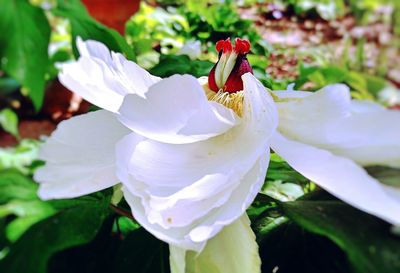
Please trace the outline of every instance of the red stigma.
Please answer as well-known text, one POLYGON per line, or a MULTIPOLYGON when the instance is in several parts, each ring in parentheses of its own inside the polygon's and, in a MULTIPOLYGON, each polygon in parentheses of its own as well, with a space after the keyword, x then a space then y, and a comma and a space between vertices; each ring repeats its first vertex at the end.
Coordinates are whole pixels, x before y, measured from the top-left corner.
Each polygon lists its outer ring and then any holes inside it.
POLYGON ((247 54, 250 50, 250 42, 247 40, 242 39, 238 38, 236 38, 235 41, 235 52, 238 54, 247 54))
POLYGON ((230 52, 233 50, 233 47, 229 37, 225 40, 219 40, 216 44, 216 48, 217 52, 220 52, 222 50, 223 53, 230 52))
POLYGON ((243 84, 241 76, 246 73, 253 73, 251 66, 247 60, 246 55, 250 50, 250 42, 247 40, 236 38, 234 48, 229 38, 223 40, 219 40, 216 44, 216 49, 219 54, 219 59, 210 72, 208 78, 208 85, 210 89, 216 92, 221 90, 225 92, 232 93, 243 90, 243 84))

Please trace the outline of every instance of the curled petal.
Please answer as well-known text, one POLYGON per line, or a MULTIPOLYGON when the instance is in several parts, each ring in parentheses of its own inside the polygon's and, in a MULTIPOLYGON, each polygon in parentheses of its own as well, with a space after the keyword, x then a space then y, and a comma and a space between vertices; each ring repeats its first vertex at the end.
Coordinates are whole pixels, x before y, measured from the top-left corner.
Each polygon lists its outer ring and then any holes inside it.
POLYGON ((82 41, 79 37, 77 40, 77 46, 81 56, 78 60, 64 65, 62 71, 59 75, 59 79, 63 85, 81 96, 93 104, 112 112, 117 112, 122 102, 123 98, 126 94, 134 93, 142 96, 147 90, 149 86, 160 80, 160 78, 153 76, 133 62, 126 60, 124 56, 119 53, 110 52, 104 44, 94 41, 82 41))
POLYGON ((386 109, 372 102, 351 101, 348 88, 343 85, 331 85, 315 93, 310 93, 295 91, 283 91, 286 93, 281 95, 278 103, 279 115, 279 131, 291 139, 329 150, 335 154, 349 158, 362 165, 384 165, 394 167, 400 167, 400 112, 386 109))
POLYGON ((233 111, 221 105, 209 102, 201 86, 193 76, 187 75, 174 75, 159 82, 151 87, 144 97, 134 94, 127 95, 124 100, 120 110, 121 115, 120 119, 124 124, 135 132, 150 139, 166 143, 182 144, 195 142, 219 135, 229 130, 238 122, 238 118, 233 111))
POLYGON ((121 140, 117 146, 117 173, 124 186, 125 196, 136 218, 147 229, 160 239, 185 249, 201 250, 208 239, 216 235, 224 226, 228 225, 240 217, 251 203, 263 184, 269 160, 269 138, 276 127, 277 114, 272 99, 266 91, 251 75, 245 79, 246 92, 245 99, 245 114, 241 123, 224 134, 206 140, 188 144, 170 144, 158 142, 133 133, 121 140))
POLYGON ((222 231, 214 237, 208 241, 203 251, 199 254, 193 251, 189 251, 170 245, 170 261, 172 273, 201 273, 205 272, 210 273, 260 273, 261 263, 258 251, 258 246, 255 240, 255 236, 250 227, 250 222, 247 215, 245 214, 228 226, 224 227, 222 231))
POLYGON ((39 195, 42 199, 71 198, 95 192, 114 185, 118 180, 115 174, 115 146, 118 140, 130 131, 122 126, 118 121, 114 114, 104 110, 100 110, 75 117, 61 123, 56 130, 46 141, 42 146, 39 153, 39 159, 46 161, 45 166, 37 170, 34 177, 36 181, 40 183, 39 191, 39 195))
POLYGON ((296 170, 338 198, 361 210, 374 215, 395 225, 400 225, 400 199, 388 194, 381 184, 376 180, 367 174, 365 170, 349 159, 334 155, 328 151, 313 147, 312 146, 288 139, 278 133, 271 138, 271 147, 275 152, 281 156, 296 170))

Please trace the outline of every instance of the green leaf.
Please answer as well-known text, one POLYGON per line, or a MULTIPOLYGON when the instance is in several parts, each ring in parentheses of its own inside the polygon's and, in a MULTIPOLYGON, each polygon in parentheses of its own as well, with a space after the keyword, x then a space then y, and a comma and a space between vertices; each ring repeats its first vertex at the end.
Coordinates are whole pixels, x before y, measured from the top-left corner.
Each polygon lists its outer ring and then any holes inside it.
POLYGON ((114 233, 117 233, 121 235, 122 237, 123 238, 133 231, 134 231, 140 228, 140 224, 127 217, 123 216, 116 218, 112 229, 114 233))
POLYGON ((299 201, 283 203, 280 204, 284 214, 294 222, 306 230, 313 233, 325 236, 334 242, 346 253, 353 268, 354 272, 367 273, 374 273, 378 272, 393 273, 400 272, 400 238, 390 233, 390 226, 382 221, 374 217, 359 211, 344 203, 339 201, 331 201, 299 201))
POLYGON ((213 65, 212 63, 207 61, 191 60, 188 56, 184 55, 177 55, 179 56, 171 55, 161 55, 159 64, 154 67, 150 70, 151 73, 160 77, 166 77, 170 76, 174 74, 190 74, 196 77, 207 76, 213 65))
POLYGON ((69 19, 71 26, 75 56, 79 56, 75 45, 76 39, 79 35, 84 40, 90 39, 102 42, 110 49, 113 51, 123 53, 129 60, 134 60, 135 58, 133 51, 126 42, 124 38, 116 31, 107 27, 93 19, 88 13, 83 4, 78 0, 57 0, 57 7, 51 11, 56 15, 69 19))
POLYGON ((146 273, 150 272, 165 273, 169 273, 169 265, 168 258, 169 256, 168 245, 157 239, 142 228, 140 228, 130 233, 123 242, 117 253, 113 273, 121 273, 132 272, 133 268, 135 273, 146 273))
POLYGON ((55 213, 55 209, 48 203, 44 202, 40 200, 24 201, 17 200, 8 203, 4 205, 0 206, 0 217, 12 215, 18 216, 8 224, 6 228, 6 237, 10 242, 14 242, 18 239, 34 224, 46 218, 55 213))
POLYGON ((5 223, 5 228, 4 232, 5 236, 9 242, 14 242, 27 230, 34 224, 39 221, 48 217, 56 211, 50 204, 40 200, 39 199, 36 194, 37 190, 37 183, 36 183, 15 170, 9 170, 7 171, 0 172, 0 219, 9 219, 5 223))
POLYGON ((0 172, 0 204, 4 204, 14 199, 30 201, 31 200, 38 200, 36 193, 38 187, 37 183, 34 182, 30 179, 23 175, 19 172, 15 170, 9 170, 0 172))
POLYGON ((94 238, 101 227, 104 220, 109 214, 108 205, 110 201, 110 195, 103 195, 99 193, 95 195, 72 200, 58 201, 51 203, 55 207, 62 208, 57 213, 50 217, 35 224, 27 231, 23 235, 15 244, 11 245, 8 255, 2 260, 0 260, 0 272, 27 273, 46 273, 47 263, 50 257, 55 253, 68 248, 90 242, 94 238))
POLYGON ((18 138, 19 138, 18 127, 18 117, 11 109, 7 108, 6 108, 0 111, 0 126, 7 132, 18 138))
POLYGON ((260 250, 260 255, 262 259, 262 273, 269 273, 274 272, 281 273, 350 273, 349 266, 344 253, 333 243, 328 239, 321 236, 310 233, 306 231, 294 223, 283 218, 275 218, 264 223, 262 231, 267 233, 263 236, 258 238, 260 250))
POLYGON ((45 75, 48 65, 48 48, 50 33, 50 27, 43 11, 39 8, 33 6, 26 0, 0 0, 0 58, 2 58, 1 67, 11 76, 21 83, 21 84, 27 91, 34 104, 36 110, 39 110, 42 104, 45 84, 45 75))

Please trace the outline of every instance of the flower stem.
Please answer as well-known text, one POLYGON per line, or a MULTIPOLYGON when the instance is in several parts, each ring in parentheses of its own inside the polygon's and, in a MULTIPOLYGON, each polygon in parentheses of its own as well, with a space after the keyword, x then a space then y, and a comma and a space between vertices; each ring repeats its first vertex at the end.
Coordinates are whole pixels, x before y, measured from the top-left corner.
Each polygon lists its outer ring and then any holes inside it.
POLYGON ((125 210, 112 204, 109 205, 109 206, 114 212, 118 214, 129 218, 133 220, 135 220, 134 217, 131 212, 125 210))

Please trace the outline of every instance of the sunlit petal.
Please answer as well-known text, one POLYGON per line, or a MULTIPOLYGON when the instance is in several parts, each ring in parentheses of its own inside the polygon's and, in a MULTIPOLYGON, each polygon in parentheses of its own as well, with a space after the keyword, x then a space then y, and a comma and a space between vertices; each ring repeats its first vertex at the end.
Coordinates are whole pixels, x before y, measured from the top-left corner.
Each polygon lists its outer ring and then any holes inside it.
POLYGON ((79 37, 77 40, 77 46, 81 56, 77 61, 65 64, 59 76, 61 83, 93 104, 110 111, 117 112, 122 102, 124 95, 132 93, 143 95, 151 85, 160 80, 159 78, 153 76, 133 62, 126 60, 124 56, 118 53, 110 52, 104 44, 94 41, 87 41, 83 42, 79 37))
POLYGON ((120 110, 121 115, 120 119, 124 124, 137 133, 151 139, 161 142, 178 144, 195 142, 209 138, 223 133, 229 130, 238 122, 238 118, 233 111, 221 105, 209 102, 202 88, 195 77, 188 75, 175 75, 171 77, 164 79, 151 87, 144 97, 134 94, 126 96, 120 110))
POLYGON ((65 198, 70 198, 79 196, 98 191, 116 184, 118 180, 115 174, 115 145, 120 138, 127 134, 129 130, 119 123, 114 114, 104 110, 100 110, 72 118, 61 123, 56 130, 46 141, 41 148, 39 156, 40 159, 46 161, 46 165, 35 172, 35 180, 40 183, 39 195, 42 199, 65 198))
POLYGON ((279 127, 280 132, 291 139, 329 150, 335 154, 349 158, 362 165, 385 165, 395 167, 400 167, 400 112, 386 109, 372 102, 352 101, 347 87, 343 85, 332 85, 314 93, 308 93, 296 91, 287 91, 285 96, 281 95, 278 104, 280 122, 279 127))
POLYGON ((361 210, 379 217, 391 223, 396 225, 400 224, 400 199, 397 199, 387 193, 379 182, 367 174, 365 170, 349 159, 334 155, 328 151, 313 147, 312 146, 288 139, 276 132, 271 141, 271 146, 274 151, 281 156, 297 171, 340 199, 361 210))

